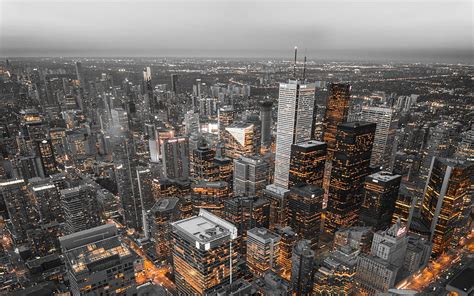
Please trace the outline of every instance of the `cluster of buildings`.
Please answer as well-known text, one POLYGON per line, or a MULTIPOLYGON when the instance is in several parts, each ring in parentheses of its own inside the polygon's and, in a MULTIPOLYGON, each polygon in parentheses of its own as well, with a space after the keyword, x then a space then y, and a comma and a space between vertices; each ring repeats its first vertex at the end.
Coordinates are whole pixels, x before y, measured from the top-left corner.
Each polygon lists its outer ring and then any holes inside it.
POLYGON ((263 97, 253 108, 243 108, 239 101, 251 97, 251 85, 230 80, 228 84, 194 80, 192 90, 187 92, 181 87, 182 76, 172 72, 169 85, 155 83, 151 66, 144 69, 139 84, 125 79, 118 85, 111 74, 103 74, 92 81, 80 62, 75 62, 74 73, 28 69, 15 76, 26 100, 25 106, 8 106, 16 117, 12 120, 0 120, 0 235, 0 292, 32 295, 40 290, 63 295, 229 295, 381 295, 424 268, 431 260, 455 249, 472 228, 473 132, 455 121, 431 121, 421 126, 415 122, 400 125, 403 115, 417 107, 417 96, 404 96, 394 100, 362 100, 355 106, 350 84, 337 82, 317 85, 294 73, 292 78, 278 86, 278 98, 263 97), (317 92, 327 90, 327 99, 323 105, 317 100, 317 92))

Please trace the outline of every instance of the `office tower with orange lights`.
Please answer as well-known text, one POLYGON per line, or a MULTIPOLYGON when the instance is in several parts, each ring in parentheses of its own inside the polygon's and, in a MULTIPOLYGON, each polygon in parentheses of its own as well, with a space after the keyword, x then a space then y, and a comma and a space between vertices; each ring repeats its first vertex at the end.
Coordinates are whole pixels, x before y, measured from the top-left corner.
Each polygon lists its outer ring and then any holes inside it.
POLYGON ((351 86, 349 84, 341 83, 331 83, 328 88, 329 93, 326 110, 323 122, 323 135, 322 139, 327 145, 327 161, 325 165, 324 188, 327 196, 331 172, 333 155, 336 148, 336 137, 338 125, 346 123, 349 111, 351 86))
POLYGON ((171 223, 172 235, 173 240, 172 243, 173 265, 175 276, 175 281, 179 295, 208 295, 217 290, 237 280, 237 260, 238 254, 234 249, 235 240, 237 237, 237 230, 234 225, 204 210, 200 210, 199 215, 175 222, 171 223))
POLYGON ((257 149, 260 145, 260 139, 256 135, 257 131, 257 127, 254 123, 240 122, 234 122, 234 123, 226 127, 224 131, 222 137, 224 141, 225 145, 225 153, 228 158, 236 159, 242 156, 250 156, 254 155, 258 153, 257 149))
POLYGON ((290 187, 300 184, 314 185, 321 188, 323 184, 324 173, 326 158, 327 146, 325 143, 313 140, 292 144, 291 150, 289 183, 290 187))
POLYGON ((289 175, 292 144, 310 140, 312 136, 311 133, 312 129, 315 94, 315 84, 305 84, 301 81, 290 79, 288 83, 280 83, 279 89, 278 110, 278 116, 276 146, 274 184, 280 188, 288 189, 289 181, 289 175))
POLYGON ((275 271, 277 269, 277 265, 279 254, 279 249, 280 237, 276 234, 265 228, 256 227, 247 231, 247 249, 246 260, 247 266, 252 274, 258 277, 262 276, 267 271, 271 270, 275 271))
POLYGON ((400 186, 398 195, 395 203, 394 210, 391 223, 394 224, 399 218, 402 223, 407 225, 410 230, 411 223, 417 202, 417 197, 413 193, 409 191, 406 185, 402 184, 400 186))
POLYGON ((42 139, 44 140, 37 140, 36 142, 37 146, 37 150, 40 158, 43 169, 44 175, 47 176, 54 174, 58 172, 57 163, 52 145, 51 140, 47 139, 42 139))
POLYGON ((235 114, 236 116, 234 109, 232 105, 224 105, 218 109, 218 118, 219 132, 219 136, 222 137, 223 131, 224 133, 226 127, 230 126, 234 121, 235 119, 235 114))
POLYGON ((191 195, 192 197, 193 210, 196 214, 200 209, 204 209, 223 218, 224 202, 230 199, 232 193, 228 183, 223 181, 211 182, 202 181, 191 185, 192 191, 191 195))
POLYGON ((95 193, 91 187, 84 185, 60 190, 61 198, 61 206, 64 213, 65 227, 65 231, 68 235, 76 232, 85 230, 100 225, 100 217, 98 211, 97 201, 95 193))
POLYGON ((280 236, 280 254, 278 260, 279 275, 283 278, 289 281, 291 277, 292 259, 292 255, 293 249, 298 239, 298 234, 293 231, 288 225, 284 227, 279 227, 275 228, 274 232, 280 236))
POLYGON ((456 160, 433 157, 431 164, 428 180, 426 184, 421 207, 421 218, 430 231, 430 238, 433 243, 433 256, 438 256, 449 249, 450 245, 459 243, 457 242, 454 235, 465 227, 465 210, 469 213, 471 209, 469 192, 472 175, 474 172, 474 164, 456 160))
POLYGON ((352 226, 357 222, 361 205, 363 201, 363 196, 364 180, 370 173, 370 159, 376 125, 372 123, 355 122, 339 124, 337 128, 336 143, 332 163, 331 178, 328 193, 328 199, 327 214, 325 222, 326 231, 333 233, 340 228, 352 226))
POLYGON ((192 151, 191 171, 191 175, 193 180, 197 182, 202 181, 210 181, 214 180, 214 166, 215 151, 210 148, 204 141, 198 143, 198 147, 192 151))
POLYGON ((313 185, 305 185, 304 184, 296 186, 290 188, 290 192, 287 199, 286 210, 286 224, 291 227, 293 231, 295 231, 300 239, 308 240, 312 249, 316 250, 318 245, 321 226, 321 220, 324 191, 320 188, 313 185))
POLYGON ((104 295, 109 293, 112 295, 136 295, 135 266, 138 259, 137 255, 128 248, 121 240, 115 225, 111 224, 106 224, 94 228, 88 229, 68 235, 59 238, 62 251, 64 255, 69 282, 72 295, 104 295))
POLYGON ((363 200, 360 216, 360 221, 366 226, 371 226, 376 230, 385 229, 390 226, 392 217, 393 215, 401 181, 401 175, 396 175, 385 171, 381 171, 370 175, 366 177, 364 185, 364 202, 363 200))
POLYGON ((276 184, 271 184, 266 186, 266 187, 263 191, 263 197, 270 201, 270 228, 268 228, 272 230, 276 227, 285 225, 286 221, 285 222, 286 217, 285 212, 286 207, 286 203, 289 192, 289 190, 275 185, 276 184))

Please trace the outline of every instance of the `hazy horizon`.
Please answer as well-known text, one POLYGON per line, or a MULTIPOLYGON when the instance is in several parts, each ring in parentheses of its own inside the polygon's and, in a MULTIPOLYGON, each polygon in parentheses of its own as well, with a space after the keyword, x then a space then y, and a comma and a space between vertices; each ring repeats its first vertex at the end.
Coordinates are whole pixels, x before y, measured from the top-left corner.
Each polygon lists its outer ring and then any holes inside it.
POLYGON ((199 57, 234 58, 278 58, 291 57, 293 46, 297 45, 301 54, 312 60, 397 61, 419 62, 472 63, 473 54, 472 3, 468 1, 357 1, 351 0, 323 1, 271 1, 267 0, 247 1, 226 0, 184 1, 138 1, 134 2, 121 0, 96 2, 89 0, 60 1, 56 0, 0 0, 0 56, 7 57, 199 57))

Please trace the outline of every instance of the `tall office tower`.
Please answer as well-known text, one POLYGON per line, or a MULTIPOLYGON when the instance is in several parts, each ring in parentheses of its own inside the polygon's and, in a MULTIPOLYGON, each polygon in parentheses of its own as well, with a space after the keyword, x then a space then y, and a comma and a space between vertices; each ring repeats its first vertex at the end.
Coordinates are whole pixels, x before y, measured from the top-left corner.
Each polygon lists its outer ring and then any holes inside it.
POLYGON ((276 146, 274 185, 287 189, 289 184, 289 176, 291 149, 292 144, 306 141, 311 139, 311 133, 313 114, 315 95, 315 84, 303 84, 296 80, 291 80, 287 83, 280 83, 279 92, 277 133, 276 146))
POLYGON ((299 185, 290 188, 290 192, 287 201, 286 212, 287 210, 286 224, 292 228, 298 235, 302 239, 308 240, 312 249, 316 250, 318 245, 321 226, 321 219, 324 191, 320 188, 313 185, 299 185))
POLYGON ((343 229, 336 232, 334 237, 333 248, 336 249, 341 249, 346 246, 359 251, 363 253, 368 253, 370 252, 373 236, 373 230, 371 227, 353 226, 348 228, 343 229))
MULTIPOLYGON (((337 126, 347 121, 349 106, 351 86, 349 84, 337 83, 332 83, 329 87, 329 95, 327 100, 327 104, 326 111, 323 124, 324 127, 323 140, 328 146, 328 156, 331 157, 333 152, 336 148, 336 142, 337 126)), ((328 160, 332 160, 329 157, 328 160)))
POLYGON ((235 119, 235 114, 234 107, 231 105, 227 105, 220 107, 218 110, 218 117, 219 133, 219 137, 222 137, 226 127, 230 126, 234 121, 235 119))
POLYGON ((348 123, 340 124, 337 129, 336 142, 332 164, 326 221, 326 230, 333 234, 339 228, 353 226, 358 219, 360 207, 363 201, 363 189, 365 177, 369 175, 370 171, 370 159, 376 125, 371 123, 352 122, 348 123))
POLYGON ((299 184, 310 184, 318 187, 322 187, 323 183, 325 164, 326 160, 327 146, 325 143, 313 140, 292 144, 291 152, 289 183, 290 187, 299 184))
POLYGON ((386 229, 391 225, 392 216, 394 212, 399 190, 401 180, 401 176, 392 174, 388 172, 382 171, 370 175, 365 178, 364 191, 364 199, 360 213, 360 221, 367 226, 372 226, 375 230, 386 229))
POLYGON ((162 159, 162 149, 161 147, 166 139, 171 139, 175 137, 175 133, 174 129, 161 126, 163 127, 157 128, 156 134, 158 146, 158 155, 159 159, 162 159))
POLYGON ((222 145, 219 143, 216 148, 216 152, 215 157, 213 161, 214 169, 213 167, 213 172, 212 181, 223 181, 228 183, 232 189, 233 183, 233 160, 225 156, 222 150, 222 145))
POLYGON ((385 170, 391 170, 390 166, 392 158, 392 151, 394 147, 396 131, 398 124, 398 120, 396 117, 395 110, 389 107, 371 107, 363 106, 361 114, 360 121, 375 123, 376 125, 376 129, 374 141, 371 158, 371 166, 378 166, 385 170))
POLYGON ((201 208, 207 210, 218 216, 223 217, 224 213, 224 202, 230 199, 232 192, 230 188, 228 183, 223 181, 213 182, 201 181, 195 183, 191 185, 192 189, 192 198, 193 210, 196 214, 201 208))
POLYGON ((249 156, 254 155, 258 153, 257 148, 257 141, 260 141, 256 137, 256 127, 253 123, 235 122, 227 127, 223 133, 223 138, 225 145, 225 153, 227 157, 234 159, 238 158, 242 156, 249 156))
POLYGON ((270 203, 267 199, 252 197, 237 197, 232 199, 224 201, 224 219, 225 219, 235 225, 238 231, 239 239, 236 243, 236 248, 242 255, 246 254, 247 231, 255 227, 269 228, 270 208, 270 203))
POLYGON ((265 147, 266 147, 270 146, 272 139, 271 140, 272 120, 272 109, 273 103, 270 101, 260 102, 260 109, 261 131, 261 145, 265 147))
POLYGON ((336 148, 336 137, 338 125, 345 123, 347 120, 349 111, 351 86, 349 84, 337 83, 331 83, 328 88, 329 89, 329 93, 323 124, 323 140, 327 145, 327 161, 325 165, 324 182, 323 186, 328 196, 328 192, 332 166, 333 154, 336 148))
POLYGON ((271 184, 266 186, 266 187, 263 191, 263 197, 270 201, 270 225, 269 229, 273 230, 276 227, 285 225, 285 221, 286 217, 285 212, 286 204, 286 200, 290 191, 287 189, 274 185, 276 184, 271 184))
POLYGON ((199 134, 200 132, 199 114, 191 110, 191 111, 186 112, 184 121, 185 129, 185 133, 186 135, 195 134, 199 134))
POLYGON ((213 176, 214 164, 213 162, 215 157, 215 151, 209 148, 206 142, 201 142, 197 148, 193 150, 193 155, 192 159, 191 166, 192 177, 194 181, 209 181, 213 180, 213 176))
MULTIPOLYGON (((421 217, 426 226, 430 229, 430 239, 433 243, 433 255, 438 256, 447 250, 451 244, 459 243, 453 239, 457 227, 463 227, 459 223, 462 219, 465 208, 464 200, 469 200, 470 179, 474 171, 474 164, 455 160, 434 157, 432 161, 429 176, 426 184, 421 207, 421 217)), ((472 207, 468 206, 469 212, 472 207)))
POLYGON ((72 295, 76 296, 83 295, 99 295, 103 294, 124 295, 136 295, 136 288, 134 264, 137 259, 137 255, 128 248, 121 240, 115 225, 111 224, 106 224, 100 226, 71 234, 59 238, 61 246, 65 259, 67 272, 70 284, 70 288, 72 295))
POLYGON ((163 165, 164 176, 169 179, 185 179, 189 178, 189 140, 185 137, 176 137, 169 139, 165 139, 161 145, 161 150, 163 165))
POLYGON ((112 125, 114 129, 121 132, 124 131, 128 131, 129 129, 129 119, 127 111, 120 107, 116 108, 111 109, 111 115, 112 125))
POLYGON ((406 185, 401 184, 399 190, 398 196, 395 203, 395 207, 393 212, 391 224, 396 223, 398 219, 410 229, 411 223, 417 202, 417 197, 413 193, 409 191, 406 185))
POLYGON ((249 157, 241 157, 238 159, 234 159, 233 189, 234 196, 257 196, 261 197, 267 184, 269 167, 267 162, 262 158, 258 156, 251 156, 249 157))
POLYGON ((27 230, 32 229, 37 222, 38 219, 35 214, 34 208, 30 203, 28 196, 26 182, 22 179, 13 179, 5 181, 3 179, 0 183, 0 197, 4 204, 3 212, 6 208, 6 213, 11 222, 8 225, 9 232, 11 233, 13 241, 17 246, 25 242, 26 242, 26 234, 27 230))
POLYGON ((96 198, 92 188, 82 185, 81 186, 60 190, 61 198, 61 205, 64 213, 65 227, 66 233, 70 234, 91 228, 99 225, 100 221, 96 198))
POLYGON ((292 260, 291 282, 293 289, 293 295, 312 295, 313 284, 315 257, 315 252, 311 248, 311 243, 306 240, 299 240, 296 244, 293 250, 292 260))
POLYGON ((40 219, 39 222, 43 224, 54 222, 52 221, 62 222, 64 221, 63 212, 61 207, 60 198, 60 194, 58 188, 53 184, 55 183, 49 181, 49 179, 45 179, 46 181, 39 184, 29 184, 29 192, 32 200, 40 219))
POLYGON ((200 210, 199 215, 175 222, 171 223, 173 242, 172 241, 173 267, 175 274, 175 281, 179 295, 209 295, 214 291, 236 280, 236 266, 238 253, 234 251, 233 245, 234 241, 237 237, 237 230, 234 225, 204 210, 200 210))
POLYGON ((420 236, 415 234, 408 234, 408 242, 405 256, 403 264, 402 273, 401 277, 404 278, 414 274, 420 270, 421 270, 428 264, 431 257, 432 247, 432 243, 420 236))
POLYGON ((147 106, 148 108, 147 113, 153 114, 158 111, 157 110, 156 101, 154 95, 152 81, 152 76, 150 67, 147 67, 143 69, 143 82, 142 91, 145 96, 146 96, 147 106))
POLYGON ((86 88, 87 83, 86 82, 84 79, 84 76, 82 67, 82 63, 80 62, 76 62, 75 65, 76 77, 79 82, 79 86, 82 88, 86 88))
POLYGON ((48 176, 54 174, 58 172, 57 164, 52 145, 51 140, 47 140, 46 139, 42 140, 37 140, 36 142, 37 148, 45 176, 48 176))
POLYGON ((149 235, 152 239, 154 241, 155 251, 158 260, 163 263, 171 261, 171 230, 170 223, 180 219, 180 201, 178 197, 171 197, 167 198, 163 198, 159 199, 148 213, 147 212, 149 222, 147 224, 149 227, 149 235))
POLYGON ((177 74, 171 74, 171 91, 176 95, 178 94, 179 90, 179 75, 177 74))
POLYGON ((135 171, 136 185, 138 185, 134 187, 134 196, 139 199, 139 206, 137 210, 139 212, 138 214, 142 221, 143 229, 145 235, 147 235, 147 231, 148 227, 147 223, 146 214, 152 207, 154 205, 155 201, 152 190, 153 174, 149 168, 141 166, 137 166, 135 171))
POLYGON ((472 130, 467 131, 462 134, 462 139, 458 146, 455 154, 456 158, 472 162, 474 162, 474 129, 470 129, 472 130))
POLYGON ((378 293, 386 293, 389 289, 393 288, 399 275, 399 272, 404 262, 408 241, 407 232, 407 228, 398 221, 387 230, 378 232, 374 234, 371 250, 369 255, 360 255, 356 272, 357 294, 374 295, 378 295, 378 293))
POLYGON ((279 227, 275 228, 274 232, 280 236, 280 254, 278 259, 279 275, 286 280, 290 280, 291 276, 292 262, 292 255, 293 249, 298 239, 298 236, 290 227, 286 226, 284 227, 279 227))
POLYGON ((247 266, 252 274, 258 277, 262 276, 265 272, 270 270, 275 271, 277 268, 277 263, 279 255, 279 249, 280 237, 276 234, 265 228, 256 227, 247 231, 247 249, 246 260, 247 266))
POLYGON ((154 163, 155 163, 159 162, 159 155, 160 153, 159 148, 159 143, 157 137, 156 129, 155 124, 145 123, 145 136, 148 140, 148 149, 150 156, 150 161, 154 163))

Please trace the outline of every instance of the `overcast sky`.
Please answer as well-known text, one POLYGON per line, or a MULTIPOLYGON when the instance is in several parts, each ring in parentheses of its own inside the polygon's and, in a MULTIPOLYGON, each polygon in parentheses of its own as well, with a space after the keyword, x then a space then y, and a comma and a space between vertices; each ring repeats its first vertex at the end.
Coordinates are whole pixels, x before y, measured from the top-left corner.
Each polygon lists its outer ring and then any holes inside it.
POLYGON ((291 49, 296 45, 311 58, 376 58, 383 55, 389 58, 417 56, 432 57, 442 60, 464 60, 472 58, 473 42, 473 5, 471 1, 454 1, 450 0, 434 2, 426 0, 412 1, 357 1, 353 0, 313 1, 290 0, 284 1, 257 0, 253 1, 223 0, 186 1, 178 0, 133 1, 51 0, 0 0, 0 56, 195 56, 272 57, 291 56, 291 49))

